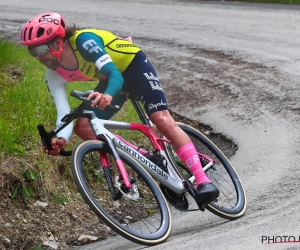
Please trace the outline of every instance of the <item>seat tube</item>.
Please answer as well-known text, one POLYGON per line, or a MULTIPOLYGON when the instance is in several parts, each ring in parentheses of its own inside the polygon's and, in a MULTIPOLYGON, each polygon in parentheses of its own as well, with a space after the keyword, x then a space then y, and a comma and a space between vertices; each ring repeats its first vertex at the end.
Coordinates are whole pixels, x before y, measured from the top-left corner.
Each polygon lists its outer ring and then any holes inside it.
POLYGON ((150 122, 148 117, 146 117, 146 116, 143 109, 142 108, 139 102, 139 101, 134 98, 130 98, 130 100, 138 115, 141 121, 144 125, 152 126, 151 122, 150 122))

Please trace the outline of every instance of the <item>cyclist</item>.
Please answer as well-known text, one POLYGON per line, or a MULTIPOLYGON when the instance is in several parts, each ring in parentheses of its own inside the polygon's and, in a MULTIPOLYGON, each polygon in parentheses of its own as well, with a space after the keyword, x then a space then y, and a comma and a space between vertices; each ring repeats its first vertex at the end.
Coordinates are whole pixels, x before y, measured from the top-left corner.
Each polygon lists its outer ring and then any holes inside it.
MULTIPOLYGON (((70 111, 66 91, 66 83, 74 81, 95 81, 99 80, 99 84, 95 87, 95 92, 89 95, 88 99, 93 101, 91 105, 84 108, 94 110, 97 116, 102 119, 109 119, 114 113, 103 110, 107 105, 112 104, 122 106, 127 98, 121 94, 125 91, 130 92, 134 91, 141 101, 150 120, 156 125, 159 132, 168 138, 179 156, 195 176, 197 185, 196 202, 201 206, 207 204, 219 196, 219 191, 211 182, 203 170, 195 147, 189 138, 176 124, 169 112, 166 100, 162 87, 155 71, 149 60, 140 48, 131 41, 118 37, 109 31, 93 29, 78 30, 74 27, 68 29, 64 20, 59 14, 51 12, 37 15, 25 23, 21 31, 20 39, 22 45, 28 46, 29 53, 46 66, 46 84, 57 108, 57 124, 59 124, 62 117, 70 111)), ((57 137, 52 139, 52 150, 45 152, 53 156, 59 154, 60 150, 65 148, 73 129, 72 123, 59 133, 57 137)), ((86 118, 79 117, 75 126, 75 133, 84 140, 93 140, 95 136, 86 118)))

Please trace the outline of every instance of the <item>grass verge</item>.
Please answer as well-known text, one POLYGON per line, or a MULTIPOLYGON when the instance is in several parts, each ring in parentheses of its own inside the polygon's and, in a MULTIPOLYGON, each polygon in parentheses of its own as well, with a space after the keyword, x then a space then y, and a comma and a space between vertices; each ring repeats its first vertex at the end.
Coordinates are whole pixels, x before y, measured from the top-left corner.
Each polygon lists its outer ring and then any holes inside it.
MULTIPOLYGON (((85 215, 89 213, 86 205, 81 199, 73 182, 70 165, 70 157, 49 157, 41 150, 41 143, 37 128, 37 124, 44 124, 47 131, 54 129, 56 118, 56 110, 52 99, 48 92, 44 79, 44 66, 30 56, 25 48, 14 44, 4 39, 0 39, 0 106, 0 149, 0 225, 9 225, 9 229, 4 226, 0 227, 0 249, 35 249, 41 242, 41 234, 48 232, 64 234, 64 227, 56 226, 51 216, 61 218, 56 222, 61 226, 61 221, 70 218, 65 216, 64 208, 70 203, 70 212, 74 211, 74 206, 85 215), (43 224, 43 228, 38 226, 42 218, 37 215, 33 205, 36 200, 45 201, 51 205, 51 214, 43 213, 45 217, 49 216, 49 224, 43 224), (55 214, 61 209, 61 213, 55 214), (27 225, 23 225, 25 220, 27 225), (32 231, 29 230, 32 225, 32 231)), ((113 119, 124 121, 138 121, 138 117, 128 101, 123 108, 113 119)), ((80 83, 75 82, 68 84, 67 91, 68 95, 74 89, 83 91, 93 89, 97 83, 91 82, 80 83)), ((72 135, 67 149, 72 149, 80 140, 76 135, 72 135)), ((76 107, 81 102, 69 96, 70 107, 76 107)), ((76 240, 72 240, 71 244, 76 244, 76 240)), ((65 223, 71 223, 72 219, 65 223)), ((135 140, 136 136, 130 139, 135 140)))

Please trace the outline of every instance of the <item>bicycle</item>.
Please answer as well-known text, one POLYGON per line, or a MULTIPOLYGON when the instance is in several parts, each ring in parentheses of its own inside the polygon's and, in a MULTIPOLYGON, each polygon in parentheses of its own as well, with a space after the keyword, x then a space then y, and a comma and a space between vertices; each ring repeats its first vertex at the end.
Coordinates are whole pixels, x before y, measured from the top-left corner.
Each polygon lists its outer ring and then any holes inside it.
MULTIPOLYGON (((97 140, 84 141, 79 143, 72 152, 62 151, 62 155, 71 155, 71 163, 74 180, 84 200, 100 219, 116 232, 131 241, 145 245, 154 245, 162 243, 169 237, 171 230, 171 215, 166 200, 177 209, 188 212, 189 202, 185 194, 189 193, 193 198, 195 193, 194 182, 195 178, 179 159, 166 138, 159 136, 151 122, 144 112, 142 106, 134 96, 128 96, 143 124, 139 124, 98 119, 93 111, 82 110, 80 106, 74 109, 62 119, 62 123, 48 133, 41 124, 37 126, 43 143, 47 149, 51 149, 50 139, 72 121, 80 116, 88 118, 97 140), (111 129, 128 130, 135 130, 140 132, 150 140, 154 150, 148 151, 135 146, 110 131, 111 129), (100 183, 101 189, 94 188, 95 182, 100 183), (102 171, 105 179, 100 181, 101 175, 102 171), (100 192, 102 198, 97 198, 100 192), (160 184, 157 186, 154 180, 160 184), (108 203, 106 199, 112 200, 108 203), (138 207, 136 202, 140 202, 138 207), (125 212, 130 214, 125 216, 125 212)), ((209 177, 220 190, 220 197, 205 207, 198 207, 203 211, 207 209, 218 216, 228 219, 237 219, 244 215, 246 208, 246 199, 245 192, 238 176, 228 160, 212 142, 197 130, 182 123, 177 124, 190 136, 198 152, 203 167, 209 177), (215 159, 210 158, 212 154, 215 159)), ((70 95, 84 102, 91 91, 81 92, 73 90, 70 95)), ((116 109, 110 105, 109 109, 116 109)))

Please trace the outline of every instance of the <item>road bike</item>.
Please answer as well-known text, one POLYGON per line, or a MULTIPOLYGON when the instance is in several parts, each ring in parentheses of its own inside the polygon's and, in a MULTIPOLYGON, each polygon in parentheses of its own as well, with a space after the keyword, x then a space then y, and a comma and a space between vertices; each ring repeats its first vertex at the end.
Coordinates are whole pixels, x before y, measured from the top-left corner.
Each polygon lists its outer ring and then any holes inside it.
MULTIPOLYGON (((133 94, 128 96, 142 123, 141 124, 98 119, 93 111, 84 110, 81 105, 74 109, 61 120, 62 122, 53 130, 47 133, 43 125, 38 125, 39 132, 43 143, 47 149, 51 149, 51 138, 78 117, 87 117, 95 134, 96 140, 82 141, 71 151, 62 151, 61 155, 71 155, 72 174, 79 191, 85 201, 97 216, 105 223, 116 232, 131 241, 145 245, 154 245, 162 243, 169 237, 172 224, 170 210, 167 202, 177 209, 183 211, 194 211, 189 209, 188 193, 193 199, 196 191, 194 176, 175 153, 168 139, 158 133, 143 109, 141 104, 133 94), (111 130, 125 130, 138 131, 151 142, 152 149, 142 146, 137 146, 129 142, 111 130)), ((197 149, 202 166, 210 180, 220 189, 220 197, 206 206, 196 208, 203 211, 206 209, 218 216, 232 220, 240 218, 246 212, 246 196, 240 179, 229 161, 215 144, 197 130, 183 123, 177 124, 189 136, 197 149)), ((81 92, 73 90, 70 95, 84 102, 91 91, 81 92)), ((118 108, 114 106, 108 106, 110 110, 118 108)))

